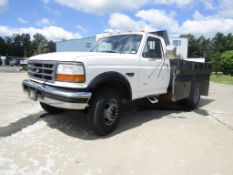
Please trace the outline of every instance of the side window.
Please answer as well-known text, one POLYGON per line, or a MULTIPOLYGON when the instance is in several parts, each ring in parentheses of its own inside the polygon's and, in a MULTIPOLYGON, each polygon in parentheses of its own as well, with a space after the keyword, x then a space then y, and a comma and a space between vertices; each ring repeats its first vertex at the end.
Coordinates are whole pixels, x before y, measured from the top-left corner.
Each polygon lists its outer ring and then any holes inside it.
POLYGON ((173 43, 174 46, 181 46, 181 40, 174 40, 173 43))
POLYGON ((162 54, 161 43, 159 39, 158 38, 148 37, 142 54, 143 57, 147 58, 162 59, 162 54))

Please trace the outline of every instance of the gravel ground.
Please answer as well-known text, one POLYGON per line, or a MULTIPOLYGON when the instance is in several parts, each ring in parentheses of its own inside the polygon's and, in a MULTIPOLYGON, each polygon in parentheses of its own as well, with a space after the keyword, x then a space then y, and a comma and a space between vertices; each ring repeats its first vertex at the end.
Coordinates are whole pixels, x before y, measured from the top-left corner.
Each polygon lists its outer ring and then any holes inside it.
POLYGON ((133 107, 124 114, 117 130, 108 137, 102 138, 93 135, 87 128, 84 114, 76 112, 69 112, 58 115, 50 115, 42 111, 38 104, 27 99, 21 88, 21 81, 26 77, 26 73, 0 73, 0 166, 0 175, 58 175, 65 174, 74 175, 96 175, 100 174, 109 175, 129 174, 136 175, 152 174, 163 175, 233 175, 233 108, 232 104, 233 100, 233 86, 229 85, 224 85, 211 83, 209 97, 201 99, 199 108, 191 112, 184 111, 180 109, 159 109, 144 111, 135 111, 133 107))

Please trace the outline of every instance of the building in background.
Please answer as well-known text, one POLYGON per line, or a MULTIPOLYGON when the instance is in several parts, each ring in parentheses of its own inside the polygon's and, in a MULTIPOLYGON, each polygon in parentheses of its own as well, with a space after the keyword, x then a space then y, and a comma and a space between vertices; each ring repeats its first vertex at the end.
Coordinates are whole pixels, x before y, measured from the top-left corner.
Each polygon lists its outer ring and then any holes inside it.
POLYGON ((169 39, 170 45, 176 48, 176 52, 177 58, 184 59, 188 58, 188 40, 187 38, 171 37, 169 39))
POLYGON ((85 38, 77 39, 67 40, 61 41, 56 43, 56 52, 75 52, 73 51, 80 52, 85 52, 89 51, 90 48, 95 44, 96 40, 96 38, 94 37, 87 37, 89 38, 85 38))
POLYGON ((171 37, 169 38, 170 46, 172 46, 176 48, 176 56, 178 59, 182 59, 190 61, 199 62, 203 62, 203 63, 205 62, 205 58, 189 58, 188 55, 188 39, 186 38, 175 37, 171 37))

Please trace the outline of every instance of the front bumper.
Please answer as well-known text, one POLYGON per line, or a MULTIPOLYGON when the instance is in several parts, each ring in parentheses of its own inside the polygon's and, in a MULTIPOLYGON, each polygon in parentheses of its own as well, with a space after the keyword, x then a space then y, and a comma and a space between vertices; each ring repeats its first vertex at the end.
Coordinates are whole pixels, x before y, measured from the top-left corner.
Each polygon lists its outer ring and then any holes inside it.
POLYGON ((24 80, 22 83, 23 89, 30 99, 37 101, 37 100, 48 105, 59 108, 77 110, 82 110, 88 107, 88 103, 91 97, 92 93, 90 92, 83 92, 67 89, 55 87, 40 83, 35 82, 31 80, 24 80))

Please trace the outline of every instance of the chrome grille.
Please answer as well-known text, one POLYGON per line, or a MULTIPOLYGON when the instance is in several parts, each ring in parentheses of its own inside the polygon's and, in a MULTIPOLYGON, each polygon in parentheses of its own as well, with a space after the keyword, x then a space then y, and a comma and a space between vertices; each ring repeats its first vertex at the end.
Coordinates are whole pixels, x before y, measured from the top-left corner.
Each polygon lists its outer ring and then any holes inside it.
POLYGON ((28 74, 30 78, 33 78, 44 81, 49 81, 53 82, 55 79, 55 77, 56 63, 51 61, 30 61, 28 64, 28 74))

